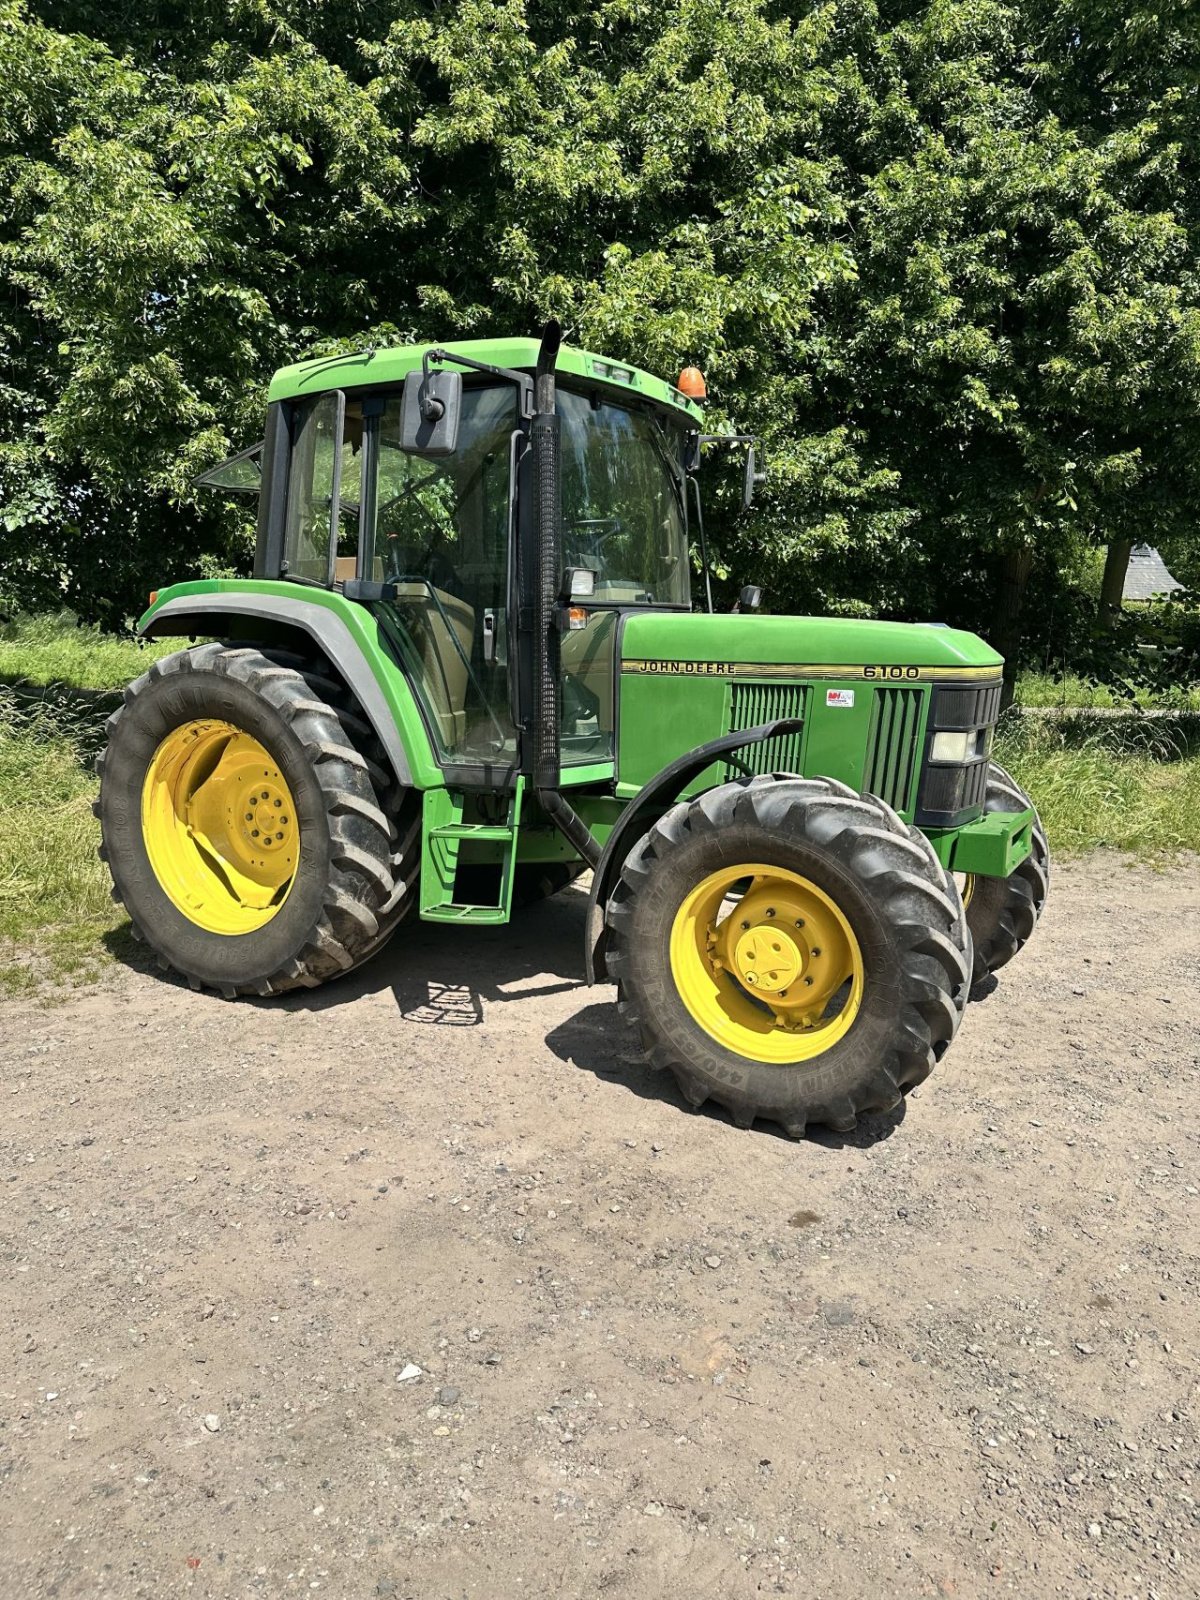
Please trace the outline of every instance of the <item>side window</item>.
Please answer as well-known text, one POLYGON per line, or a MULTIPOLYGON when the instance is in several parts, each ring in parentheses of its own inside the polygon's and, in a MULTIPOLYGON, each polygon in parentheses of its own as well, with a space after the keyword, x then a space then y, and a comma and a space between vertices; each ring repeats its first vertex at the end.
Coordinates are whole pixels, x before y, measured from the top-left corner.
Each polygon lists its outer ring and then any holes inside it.
POLYGON ((331 537, 336 537, 332 512, 341 492, 343 431, 345 415, 345 397, 339 390, 324 395, 298 408, 293 419, 293 440, 288 483, 284 558, 284 570, 288 575, 324 584, 332 580, 331 537))

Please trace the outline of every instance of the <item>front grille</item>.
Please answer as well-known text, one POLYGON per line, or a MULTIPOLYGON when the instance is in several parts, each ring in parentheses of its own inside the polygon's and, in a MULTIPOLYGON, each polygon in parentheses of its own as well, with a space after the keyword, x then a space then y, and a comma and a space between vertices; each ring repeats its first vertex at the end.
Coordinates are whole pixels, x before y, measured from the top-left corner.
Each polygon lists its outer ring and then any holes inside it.
MULTIPOLYGON (((808 689, 805 685, 783 683, 775 684, 733 683, 731 696, 730 731, 750 728, 783 718, 804 719, 808 689)), ((800 774, 803 730, 796 730, 742 748, 724 763, 724 778, 728 780, 743 775, 746 769, 757 776, 779 772, 800 774)))
POLYGON ((912 807, 918 736, 924 690, 909 688, 890 687, 876 689, 868 740, 863 790, 883 800, 899 811, 909 811, 912 807))

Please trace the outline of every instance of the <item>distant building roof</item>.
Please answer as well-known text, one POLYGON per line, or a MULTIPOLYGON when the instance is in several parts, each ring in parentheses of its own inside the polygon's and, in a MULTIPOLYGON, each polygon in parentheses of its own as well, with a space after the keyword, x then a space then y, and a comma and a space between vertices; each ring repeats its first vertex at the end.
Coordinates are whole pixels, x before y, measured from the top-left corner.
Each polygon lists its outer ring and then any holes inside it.
POLYGON ((1123 590, 1123 600, 1146 600, 1178 590, 1184 587, 1169 571, 1158 551, 1143 543, 1132 550, 1123 590))

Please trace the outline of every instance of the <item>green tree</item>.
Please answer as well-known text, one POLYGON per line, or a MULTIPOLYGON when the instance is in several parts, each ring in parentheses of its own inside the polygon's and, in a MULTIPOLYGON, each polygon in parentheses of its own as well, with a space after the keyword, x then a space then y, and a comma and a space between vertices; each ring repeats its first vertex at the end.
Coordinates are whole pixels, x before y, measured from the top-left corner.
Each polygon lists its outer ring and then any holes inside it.
POLYGON ((1075 580, 1090 545, 1145 538, 1187 555, 1200 509, 1200 286, 1197 281, 1197 39, 1180 5, 1117 7, 1114 0, 833 0, 802 6, 766 0, 464 0, 459 4, 213 0, 198 6, 25 5, 0 0, 0 258, 10 290, 0 314, 4 587, 18 599, 62 589, 87 614, 124 615, 150 583, 247 556, 249 531, 238 508, 197 501, 187 486, 193 472, 255 436, 265 376, 280 360, 349 343, 529 329, 556 313, 578 341, 671 374, 694 360, 709 376, 713 422, 752 427, 768 437, 773 481, 751 516, 739 513, 732 462, 708 468, 713 537, 732 585, 755 578, 777 608, 939 617, 990 632, 1011 654, 1057 651, 1066 617, 1086 617, 1075 580))

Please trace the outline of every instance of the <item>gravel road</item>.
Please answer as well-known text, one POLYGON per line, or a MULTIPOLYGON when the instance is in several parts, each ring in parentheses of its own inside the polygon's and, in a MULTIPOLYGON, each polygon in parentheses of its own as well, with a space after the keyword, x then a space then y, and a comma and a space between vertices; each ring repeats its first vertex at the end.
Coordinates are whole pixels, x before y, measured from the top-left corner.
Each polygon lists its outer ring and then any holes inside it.
POLYGON ((579 986, 584 897, 575 889, 499 931, 408 926, 380 959, 339 986, 283 1002, 229 1004, 136 970, 50 1006, 3 1005, 0 1363, 0 1596, 32 1597, 500 1597, 982 1596, 1193 1597, 1200 1591, 1197 1334, 1200 1041, 1200 868, 1194 860, 1160 875, 1099 855, 1060 870, 1038 940, 970 1012, 956 1046, 900 1114, 799 1144, 686 1107, 670 1083, 645 1071, 608 990, 579 986))

